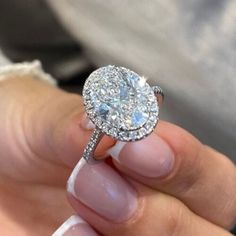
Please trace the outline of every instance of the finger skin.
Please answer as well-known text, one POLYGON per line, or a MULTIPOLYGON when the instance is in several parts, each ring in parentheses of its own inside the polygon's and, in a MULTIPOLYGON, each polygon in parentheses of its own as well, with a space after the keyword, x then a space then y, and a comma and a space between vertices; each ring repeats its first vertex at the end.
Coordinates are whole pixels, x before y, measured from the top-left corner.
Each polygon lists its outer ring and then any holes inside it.
MULTIPOLYGON (((33 149, 31 150, 48 161, 51 161, 60 165, 65 163, 69 168, 74 167, 81 157, 85 147, 89 140, 93 132, 85 130, 80 124, 82 122, 84 111, 83 101, 81 96, 79 95, 68 93, 59 89, 50 87, 44 84, 39 84, 37 87, 38 94, 36 98, 45 96, 45 92, 49 94, 48 98, 44 98, 40 104, 32 107, 30 113, 26 113, 24 121, 24 127, 26 138, 30 147, 33 149)), ((96 156, 104 155, 106 149, 113 145, 114 141, 105 136, 99 145, 96 151, 96 156)))
MULTIPOLYGON (((194 212, 212 222, 229 229, 235 223, 236 217, 236 170, 235 166, 228 158, 202 143, 186 131, 181 128, 167 122, 161 121, 155 131, 156 135, 162 138, 171 148, 175 155, 175 164, 170 174, 161 178, 147 178, 114 161, 114 163, 119 170, 142 183, 158 190, 165 192, 178 198, 182 201, 194 212)), ((134 152, 130 152, 130 155, 134 155, 133 158, 139 158, 140 153, 134 152)), ((148 153, 146 153, 146 158, 148 158, 148 153)))
MULTIPOLYGON (((3 129, 1 130, 3 139, 1 149, 3 155, 1 157, 1 173, 13 178, 17 178, 18 181, 37 181, 41 183, 56 184, 65 184, 69 174, 70 169, 65 170, 65 166, 73 167, 80 158, 85 146, 92 132, 88 132, 81 128, 80 123, 81 118, 84 111, 81 97, 77 95, 72 95, 50 86, 40 81, 34 80, 31 78, 21 78, 21 80, 13 79, 2 83, 1 89, 1 95, 3 99, 0 102, 1 109, 7 112, 5 119, 1 121, 3 129), (12 168, 12 162, 8 158, 13 155, 18 157, 14 159, 14 168, 12 168), (15 140, 17 145, 11 145, 11 140, 15 140), (55 170, 55 163, 57 167, 55 170)), ((140 181, 162 190, 178 197, 182 200, 195 212, 225 227, 229 227, 235 217, 235 180, 232 176, 232 169, 235 173, 235 167, 228 161, 220 155, 218 164, 212 164, 212 160, 205 166, 203 160, 208 158, 200 158, 199 150, 200 142, 181 129, 169 124, 165 125, 161 121, 158 127, 158 134, 167 141, 175 152, 177 161, 174 170, 171 175, 162 180, 144 179, 128 170, 127 173, 140 181), (213 181, 216 173, 220 177, 217 182, 213 181), (195 154, 195 158, 191 159, 192 150, 195 154), (222 168, 225 166, 231 167, 229 168, 222 168), (205 184, 210 182, 210 186, 205 184), (206 172, 201 166, 205 167, 206 172), (229 196, 229 200, 225 198, 229 196), (206 204, 208 209, 206 212, 206 204)), ((112 140, 108 139, 103 141, 100 146, 100 153, 113 144, 112 140)), ((215 152, 210 149, 205 148, 210 152, 215 152)), ((126 171, 123 167, 122 171, 126 171)))
POLYGON ((69 201, 74 209, 93 227, 99 232, 105 236, 139 236, 143 235, 147 236, 166 235, 170 235, 181 236, 185 235, 194 236, 204 235, 225 236, 231 235, 230 233, 192 213, 185 205, 175 198, 160 192, 153 190, 133 181, 131 181, 133 185, 138 190, 139 198, 139 207, 136 213, 128 221, 120 223, 114 223, 101 217, 80 202, 71 195, 68 195, 69 201))
MULTIPOLYGON (((75 94, 71 94, 50 85, 42 81, 34 79, 29 76, 25 76, 21 78, 12 78, 1 83, 0 90, 1 99, 0 100, 0 110, 4 111, 4 115, 0 117, 1 128, 0 145, 1 150, 0 169, 1 175, 18 181, 31 182, 37 181, 43 183, 61 185, 65 185, 70 173, 72 169, 81 157, 84 149, 93 131, 88 131, 82 128, 80 124, 84 113, 84 108, 81 96, 75 94), (14 159, 8 158, 13 156, 14 159)), ((97 156, 104 155, 105 150, 112 145, 114 141, 105 137, 101 142, 96 153, 97 156)))

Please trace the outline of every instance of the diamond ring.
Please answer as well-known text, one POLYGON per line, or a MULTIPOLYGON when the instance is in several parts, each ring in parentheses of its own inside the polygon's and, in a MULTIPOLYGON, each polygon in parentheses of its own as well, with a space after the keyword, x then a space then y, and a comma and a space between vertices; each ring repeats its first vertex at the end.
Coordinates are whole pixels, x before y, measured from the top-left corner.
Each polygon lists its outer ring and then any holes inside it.
POLYGON ((162 89, 158 86, 154 86, 152 87, 147 83, 145 78, 140 76, 136 73, 126 68, 109 65, 110 66, 102 67, 92 72, 85 82, 83 90, 83 95, 85 108, 87 115, 95 126, 95 129, 90 140, 85 149, 82 157, 89 163, 96 163, 97 161, 93 156, 95 150, 99 142, 104 135, 108 135, 117 140, 127 142, 140 140, 149 135, 154 129, 158 121, 159 107, 163 100, 164 96, 162 89))

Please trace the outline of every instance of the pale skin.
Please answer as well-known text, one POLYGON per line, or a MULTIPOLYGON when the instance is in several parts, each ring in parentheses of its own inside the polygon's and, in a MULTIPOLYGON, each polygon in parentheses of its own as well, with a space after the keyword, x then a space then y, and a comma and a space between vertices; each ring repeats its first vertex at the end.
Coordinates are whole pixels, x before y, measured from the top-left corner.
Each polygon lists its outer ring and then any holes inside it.
MULTIPOLYGON (((87 208, 80 202, 67 196, 66 189, 66 183, 74 166, 78 161, 92 132, 83 128, 84 110, 81 96, 71 94, 29 77, 13 78, 0 83, 0 148, 1 152, 0 167, 0 235, 9 236, 15 235, 22 236, 32 235, 37 236, 50 235, 69 217, 76 212, 86 220, 99 234, 107 236, 168 235, 186 235, 190 236, 205 235, 223 236, 232 235, 227 231, 236 222, 236 169, 234 164, 224 155, 203 144, 185 130, 167 122, 161 121, 153 134, 162 137, 172 148, 176 158, 175 164, 171 173, 162 178, 146 178, 123 166, 114 161, 114 171, 118 172, 134 186, 138 193, 140 205, 138 211, 126 221, 118 224, 107 220, 87 208)), ((112 139, 104 138, 95 156, 103 156, 106 150, 115 143, 112 139)))

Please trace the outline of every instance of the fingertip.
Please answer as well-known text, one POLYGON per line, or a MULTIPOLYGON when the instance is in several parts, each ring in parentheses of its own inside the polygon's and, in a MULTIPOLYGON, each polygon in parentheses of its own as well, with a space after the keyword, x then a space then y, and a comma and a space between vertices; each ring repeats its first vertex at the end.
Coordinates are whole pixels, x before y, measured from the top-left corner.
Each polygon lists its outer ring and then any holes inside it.
POLYGON ((117 141, 119 142, 115 142, 117 143, 109 149, 107 150, 107 154, 111 156, 116 160, 119 162, 119 156, 121 151, 127 143, 125 142, 117 141))
POLYGON ((75 188, 75 184, 76 178, 80 170, 86 163, 85 159, 82 158, 77 164, 71 174, 67 182, 67 191, 75 197, 76 197, 75 188))
POLYGON ((189 155, 194 153, 201 147, 202 143, 188 131, 174 124, 161 120, 158 125, 154 132, 160 137, 167 142, 170 147, 171 147, 175 154, 175 156, 184 156, 189 155))
POLYGON ((86 131, 91 131, 95 129, 95 125, 94 124, 88 117, 85 113, 84 113, 81 120, 80 124, 81 128, 85 130, 86 131))
POLYGON ((173 152, 165 141, 155 134, 151 134, 151 135, 144 139, 136 142, 131 142, 127 143, 119 142, 112 148, 108 152, 113 158, 113 159, 117 160, 120 165, 127 168, 132 172, 132 171, 144 177, 153 178, 162 178, 167 175, 172 171, 175 161, 175 157, 173 152))
POLYGON ((52 235, 53 236, 73 236, 77 235, 90 236, 98 236, 98 234, 93 230, 91 226, 80 217, 77 215, 73 215, 65 221, 52 235))

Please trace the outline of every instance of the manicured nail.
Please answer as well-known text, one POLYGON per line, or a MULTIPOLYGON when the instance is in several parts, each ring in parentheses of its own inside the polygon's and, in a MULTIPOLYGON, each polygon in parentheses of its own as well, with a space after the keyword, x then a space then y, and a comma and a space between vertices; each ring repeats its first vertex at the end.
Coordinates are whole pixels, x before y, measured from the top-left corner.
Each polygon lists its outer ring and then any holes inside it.
POLYGON ((77 199, 95 212, 108 220, 115 222, 120 222, 124 221, 128 219, 133 215, 136 210, 138 206, 138 202, 136 192, 127 181, 120 176, 117 172, 104 162, 97 164, 91 165, 87 163, 84 159, 81 159, 75 168, 70 177, 68 181, 68 192, 70 193, 77 199))
POLYGON ((87 116, 85 113, 82 117, 82 119, 80 123, 80 125, 83 129, 87 130, 91 130, 95 129, 95 126, 92 122, 87 116))
POLYGON ((122 165, 139 174, 143 176, 153 178, 160 177, 168 175, 171 171, 173 167, 174 163, 174 154, 172 150, 166 142, 161 138, 155 134, 151 134, 151 135, 141 141, 125 143, 126 142, 118 142, 110 149, 107 152, 122 165))
POLYGON ((76 215, 73 215, 66 221, 57 229, 58 230, 51 235, 54 236, 79 236, 77 235, 86 236, 98 236, 98 235, 83 219, 76 215))

